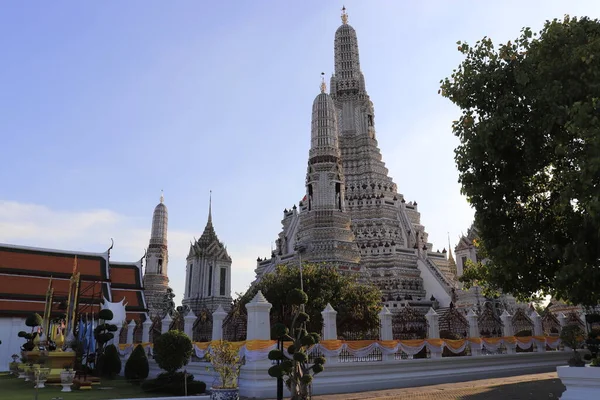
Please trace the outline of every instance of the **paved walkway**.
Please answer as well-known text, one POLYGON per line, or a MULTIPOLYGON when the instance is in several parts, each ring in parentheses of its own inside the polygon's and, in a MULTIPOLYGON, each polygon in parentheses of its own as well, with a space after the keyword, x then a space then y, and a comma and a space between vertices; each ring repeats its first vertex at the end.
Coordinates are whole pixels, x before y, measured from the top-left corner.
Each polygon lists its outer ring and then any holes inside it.
POLYGON ((516 376, 503 378, 485 379, 466 382, 418 387, 412 388, 396 389, 348 394, 313 396, 314 400, 356 400, 360 399, 379 400, 423 400, 428 399, 437 400, 538 400, 559 399, 565 388, 555 373, 546 373, 516 376))

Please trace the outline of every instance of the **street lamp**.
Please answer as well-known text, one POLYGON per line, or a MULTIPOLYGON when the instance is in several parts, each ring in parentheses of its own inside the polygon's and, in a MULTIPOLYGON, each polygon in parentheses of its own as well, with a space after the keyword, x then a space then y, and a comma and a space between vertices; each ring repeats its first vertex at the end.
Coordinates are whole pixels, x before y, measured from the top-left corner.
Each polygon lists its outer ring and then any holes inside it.
POLYGON ((302 258, 301 256, 304 251, 306 251, 306 247, 302 244, 297 243, 294 247, 294 250, 298 252, 299 257, 300 281, 301 290, 303 291, 303 275, 302 258))

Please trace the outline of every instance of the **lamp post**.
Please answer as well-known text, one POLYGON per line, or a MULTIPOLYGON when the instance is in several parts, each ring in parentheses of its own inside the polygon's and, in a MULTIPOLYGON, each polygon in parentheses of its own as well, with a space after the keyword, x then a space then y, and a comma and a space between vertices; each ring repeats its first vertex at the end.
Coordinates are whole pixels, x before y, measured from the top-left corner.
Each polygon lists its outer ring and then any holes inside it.
POLYGON ((302 257, 302 253, 306 250, 306 246, 302 244, 295 244, 294 249, 298 252, 299 258, 300 281, 300 287, 303 292, 303 274, 302 257))

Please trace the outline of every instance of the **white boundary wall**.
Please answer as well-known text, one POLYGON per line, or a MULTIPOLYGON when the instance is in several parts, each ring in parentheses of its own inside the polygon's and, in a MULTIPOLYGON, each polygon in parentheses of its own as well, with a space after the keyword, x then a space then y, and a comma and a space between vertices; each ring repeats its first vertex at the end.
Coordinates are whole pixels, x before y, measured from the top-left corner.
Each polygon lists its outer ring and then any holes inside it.
MULTIPOLYGON (((457 382, 489 378, 555 371, 557 366, 564 365, 569 356, 567 352, 559 351, 546 352, 456 357, 447 357, 435 359, 392 360, 387 361, 326 363, 324 372, 316 376, 313 382, 313 394, 355 393, 367 391, 457 382)), ((253 398, 276 398, 276 379, 269 376, 267 371, 271 364, 268 360, 244 364, 239 381, 240 395, 253 398)), ((204 381, 209 389, 218 378, 207 362, 192 362, 185 367, 187 372, 194 375, 194 379, 204 381)), ((154 377, 161 372, 155 362, 150 360, 150 377, 154 377)))

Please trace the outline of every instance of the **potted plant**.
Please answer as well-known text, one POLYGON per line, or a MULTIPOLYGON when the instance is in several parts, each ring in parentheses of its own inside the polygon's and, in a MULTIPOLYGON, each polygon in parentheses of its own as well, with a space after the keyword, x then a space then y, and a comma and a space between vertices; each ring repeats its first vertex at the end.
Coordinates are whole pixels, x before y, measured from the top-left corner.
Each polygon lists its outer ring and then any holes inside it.
POLYGON ((73 382, 75 375, 75 371, 73 370, 71 365, 69 364, 70 365, 65 365, 63 371, 61 371, 60 375, 62 388, 61 392, 71 392, 71 386, 73 382))
POLYGON ((36 389, 45 388, 45 383, 47 379, 50 372, 50 368, 46 368, 41 366, 39 367, 35 367, 34 370, 34 382, 36 383, 35 387, 36 389))
POLYGON ((239 396, 238 379, 242 362, 239 352, 231 343, 222 340, 211 346, 210 351, 207 357, 211 363, 214 370, 219 374, 220 380, 220 385, 211 387, 211 400, 238 400, 239 396))
POLYGON ((16 376, 20 375, 19 374, 19 363, 16 361, 19 359, 19 355, 15 354, 14 353, 11 357, 13 361, 9 363, 9 368, 12 374, 16 376))

